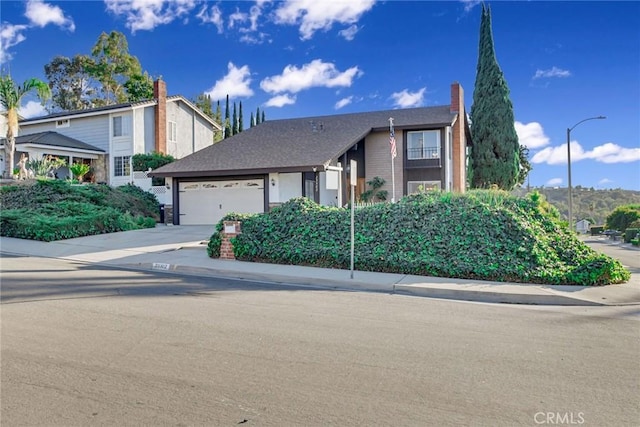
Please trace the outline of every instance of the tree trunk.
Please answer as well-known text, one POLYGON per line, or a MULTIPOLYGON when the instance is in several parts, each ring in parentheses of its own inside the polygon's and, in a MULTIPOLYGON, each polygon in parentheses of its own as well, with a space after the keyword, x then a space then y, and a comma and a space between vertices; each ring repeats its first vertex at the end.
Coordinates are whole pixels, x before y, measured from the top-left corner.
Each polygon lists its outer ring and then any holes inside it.
MULTIPOLYGON (((14 160, 15 148, 15 140, 14 123, 12 123, 11 111, 9 111, 7 123, 7 129, 4 162, 5 160, 5 166, 4 177, 8 179, 12 179, 13 177, 14 160)), ((17 123, 17 115, 15 119, 17 123)))

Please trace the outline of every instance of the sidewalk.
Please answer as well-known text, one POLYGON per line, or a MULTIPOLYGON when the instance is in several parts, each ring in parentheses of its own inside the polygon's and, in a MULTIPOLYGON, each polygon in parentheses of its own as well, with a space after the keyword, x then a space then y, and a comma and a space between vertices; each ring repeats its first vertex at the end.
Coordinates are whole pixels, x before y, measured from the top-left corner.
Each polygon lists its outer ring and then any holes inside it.
POLYGON ((600 287, 554 286, 451 279, 399 274, 355 271, 352 279, 349 270, 345 270, 232 261, 208 258, 206 251, 206 244, 213 228, 209 226, 159 226, 155 228, 71 239, 49 243, 4 237, 0 238, 0 252, 28 256, 57 258, 75 261, 144 270, 164 271, 197 276, 224 277, 333 289, 391 293, 438 298, 484 302, 545 305, 619 305, 640 304, 640 276, 633 273, 630 283, 600 287))

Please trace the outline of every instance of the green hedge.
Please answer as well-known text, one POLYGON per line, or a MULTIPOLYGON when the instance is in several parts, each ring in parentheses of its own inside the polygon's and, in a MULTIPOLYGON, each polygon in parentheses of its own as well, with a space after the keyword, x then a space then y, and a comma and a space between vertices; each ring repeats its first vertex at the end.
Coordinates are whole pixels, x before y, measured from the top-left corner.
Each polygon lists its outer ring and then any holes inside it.
POLYGON ((48 241, 144 228, 153 228, 159 218, 158 200, 151 194, 131 185, 114 188, 104 185, 87 184, 77 186, 58 180, 42 180, 1 187, 0 192, 0 235, 10 237, 48 241))
POLYGON ((624 237, 624 243, 630 243, 632 239, 636 238, 640 233, 640 228, 628 228, 625 230, 624 237))
MULTIPOLYGON (((538 194, 519 199, 497 191, 474 191, 463 195, 451 193, 437 193, 409 196, 394 204, 379 204, 357 210, 355 222, 355 268, 360 270, 459 278, 550 284, 600 285, 625 282, 630 276, 619 262, 592 250, 583 243, 560 222, 558 212, 538 194)), ((320 206, 305 198, 298 198, 288 202, 266 214, 247 216, 242 223, 242 233, 232 240, 236 257, 241 260, 339 268, 349 268, 350 228, 350 211, 346 209, 320 206)), ((215 256, 219 236, 213 235, 210 254, 215 256)))

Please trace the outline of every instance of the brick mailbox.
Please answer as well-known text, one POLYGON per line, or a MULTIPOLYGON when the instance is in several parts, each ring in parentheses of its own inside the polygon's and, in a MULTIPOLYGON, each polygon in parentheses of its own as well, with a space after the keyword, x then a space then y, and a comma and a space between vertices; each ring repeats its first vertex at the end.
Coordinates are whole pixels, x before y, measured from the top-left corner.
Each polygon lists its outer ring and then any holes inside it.
POLYGON ((224 221, 224 227, 222 235, 222 240, 220 250, 220 259, 231 260, 235 260, 235 256, 233 252, 233 247, 230 239, 237 236, 237 235, 241 234, 241 221, 224 221))

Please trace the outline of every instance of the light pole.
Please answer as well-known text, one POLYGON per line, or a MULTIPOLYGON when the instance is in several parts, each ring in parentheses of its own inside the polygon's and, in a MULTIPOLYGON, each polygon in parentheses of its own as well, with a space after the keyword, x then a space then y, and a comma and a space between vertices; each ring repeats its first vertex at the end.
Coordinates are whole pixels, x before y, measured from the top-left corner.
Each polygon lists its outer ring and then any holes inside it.
POLYGON ((575 128, 582 123, 591 120, 607 119, 605 116, 598 116, 584 119, 580 121, 571 127, 567 129, 567 143, 568 165, 568 217, 569 229, 573 232, 573 220, 572 197, 572 189, 571 166, 571 158, 570 137, 571 131, 575 128))

